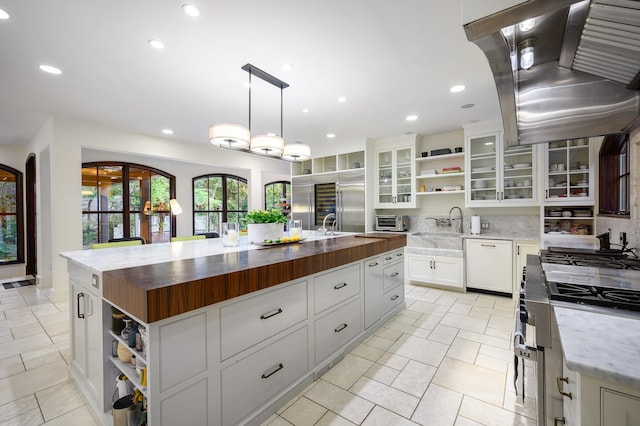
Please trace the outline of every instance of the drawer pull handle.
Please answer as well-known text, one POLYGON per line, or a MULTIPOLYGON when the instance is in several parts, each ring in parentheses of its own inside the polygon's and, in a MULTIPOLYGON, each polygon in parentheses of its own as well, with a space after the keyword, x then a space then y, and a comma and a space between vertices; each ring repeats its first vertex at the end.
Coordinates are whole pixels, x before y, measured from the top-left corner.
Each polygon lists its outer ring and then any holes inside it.
POLYGON ((481 244, 482 247, 495 247, 495 245, 493 244, 481 244))
POLYGON ((347 328, 349 326, 345 323, 343 323, 343 324, 334 329, 334 332, 338 333, 347 328))
POLYGON ((273 375, 274 374, 279 371, 284 367, 282 363, 279 363, 278 365, 274 367, 272 371, 267 374, 268 373, 263 373, 261 376, 262 379, 266 379, 273 375))
POLYGON ((399 295, 394 295, 389 299, 393 301, 394 300, 398 299, 399 295))
POLYGON ((77 294, 77 317, 81 319, 85 318, 85 317, 84 313, 80 313, 80 300, 81 296, 84 300, 84 292, 83 294, 82 292, 77 294))
POLYGON ((284 311, 280 308, 277 309, 270 313, 261 315, 260 318, 262 320, 270 318, 279 314, 283 312, 284 311))
POLYGON ((398 257, 403 256, 403 253, 397 253, 396 256, 398 257))
POLYGON ((399 275, 399 272, 395 272, 390 275, 391 277, 395 277, 399 275))
POLYGON ((566 377, 557 377, 557 384, 558 392, 562 395, 567 397, 572 400, 572 393, 563 391, 563 386, 562 382, 569 383, 569 379, 566 377))
POLYGON ((373 263, 368 265, 370 267, 374 267, 378 265, 378 262, 373 263))
POLYGON ((334 286, 334 289, 337 290, 343 288, 347 286, 347 283, 343 282, 343 283, 338 284, 334 286))
POLYGON ((554 426, 562 425, 566 424, 566 422, 565 417, 555 417, 554 420, 554 426))
POLYGON ((386 260, 391 260, 394 258, 390 256, 389 256, 384 259, 386 260))

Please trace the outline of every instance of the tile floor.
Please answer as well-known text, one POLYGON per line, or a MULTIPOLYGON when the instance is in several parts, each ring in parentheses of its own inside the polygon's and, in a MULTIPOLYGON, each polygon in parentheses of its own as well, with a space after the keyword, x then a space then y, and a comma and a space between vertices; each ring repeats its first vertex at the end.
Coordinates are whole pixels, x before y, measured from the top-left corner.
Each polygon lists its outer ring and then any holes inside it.
MULTIPOLYGON (((528 397, 524 406, 516 396, 512 384, 513 355, 511 339, 514 308, 511 299, 471 293, 465 294, 409 285, 405 288, 407 309, 397 315, 264 424, 271 426, 295 425, 535 425, 535 401, 528 397)), ((48 298, 49 292, 32 286, 6 290, 0 285, 0 425, 90 425, 95 424, 68 376, 69 334, 68 304, 55 304, 48 298)), ((533 370, 527 367, 528 385, 533 384, 533 370)), ((534 389, 527 389, 528 395, 534 395, 534 389)))

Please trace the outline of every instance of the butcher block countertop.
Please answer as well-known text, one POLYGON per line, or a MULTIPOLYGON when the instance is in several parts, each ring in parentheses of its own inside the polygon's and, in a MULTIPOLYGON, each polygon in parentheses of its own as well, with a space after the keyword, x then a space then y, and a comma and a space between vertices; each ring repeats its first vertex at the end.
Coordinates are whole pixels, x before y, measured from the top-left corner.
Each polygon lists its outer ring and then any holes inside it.
MULTIPOLYGON (((190 257, 158 262, 149 257, 147 264, 102 271, 103 298, 147 323, 157 321, 279 284, 357 261, 406 246, 406 234, 371 233, 310 240, 297 243, 256 249, 252 246, 231 251, 222 249, 220 239, 214 239, 101 250, 102 254, 114 250, 109 255, 116 256, 115 250, 122 250, 122 256, 135 257, 137 252, 142 256, 151 249, 158 255, 150 257, 171 259, 171 255, 162 251, 177 251, 177 243, 194 248, 190 257), (216 250, 213 244, 221 249, 216 250)), ((79 252, 68 252, 60 255, 90 269, 100 270, 79 252)), ((130 260, 122 259, 125 264, 130 260)))

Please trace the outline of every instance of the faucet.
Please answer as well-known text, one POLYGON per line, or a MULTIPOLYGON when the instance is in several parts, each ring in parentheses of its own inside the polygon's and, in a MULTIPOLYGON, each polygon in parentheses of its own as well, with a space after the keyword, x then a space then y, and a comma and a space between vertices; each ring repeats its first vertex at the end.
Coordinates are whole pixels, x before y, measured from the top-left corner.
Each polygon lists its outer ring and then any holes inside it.
POLYGON ((324 217, 323 222, 322 228, 318 229, 318 231, 325 235, 327 234, 326 222, 328 218, 333 218, 334 220, 331 226, 332 226, 332 236, 333 234, 333 228, 335 224, 336 220, 336 216, 335 213, 331 212, 332 213, 329 213, 324 217))
POLYGON ((458 228, 458 232, 461 233, 463 232, 463 214, 461 208, 457 206, 455 206, 451 208, 449 212, 447 221, 450 223, 452 219, 451 218, 451 213, 456 209, 459 211, 460 215, 458 228))

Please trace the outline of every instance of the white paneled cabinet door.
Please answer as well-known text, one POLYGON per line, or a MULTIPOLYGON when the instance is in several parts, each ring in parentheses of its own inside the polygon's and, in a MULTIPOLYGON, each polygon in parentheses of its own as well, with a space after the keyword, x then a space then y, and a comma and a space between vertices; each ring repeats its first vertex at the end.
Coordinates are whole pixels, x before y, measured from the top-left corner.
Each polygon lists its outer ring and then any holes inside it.
POLYGON ((478 239, 466 239, 466 282, 467 288, 473 288, 511 294, 512 292, 513 269, 512 252, 512 241, 502 240, 478 239))
POLYGON ((416 206, 415 195, 415 181, 414 177, 415 173, 415 145, 396 148, 383 149, 376 151, 376 168, 377 174, 375 208, 411 208, 416 206))
POLYGON ((100 404, 100 395, 102 395, 103 383, 103 370, 102 333, 101 302, 97 296, 89 292, 85 292, 86 302, 86 310, 85 314, 86 328, 86 352, 87 356, 86 365, 86 375, 88 390, 92 393, 91 398, 100 404))
POLYGON ((81 377, 86 377, 86 361, 87 357, 86 348, 86 323, 85 318, 87 302, 87 293, 82 285, 72 280, 70 282, 72 298, 71 325, 71 331, 72 337, 70 345, 71 351, 72 365, 81 377))
POLYGON ((459 288, 463 288, 462 271, 462 258, 434 257, 433 260, 433 283, 459 288))
POLYGON ((432 267, 433 263, 433 259, 430 257, 421 255, 409 254, 408 257, 408 279, 412 281, 424 282, 426 283, 430 282, 433 278, 433 271, 432 267))
POLYGON ((363 261, 364 269, 364 317, 365 329, 368 328, 380 319, 382 315, 383 278, 382 273, 383 269, 381 256, 377 256, 363 261))

